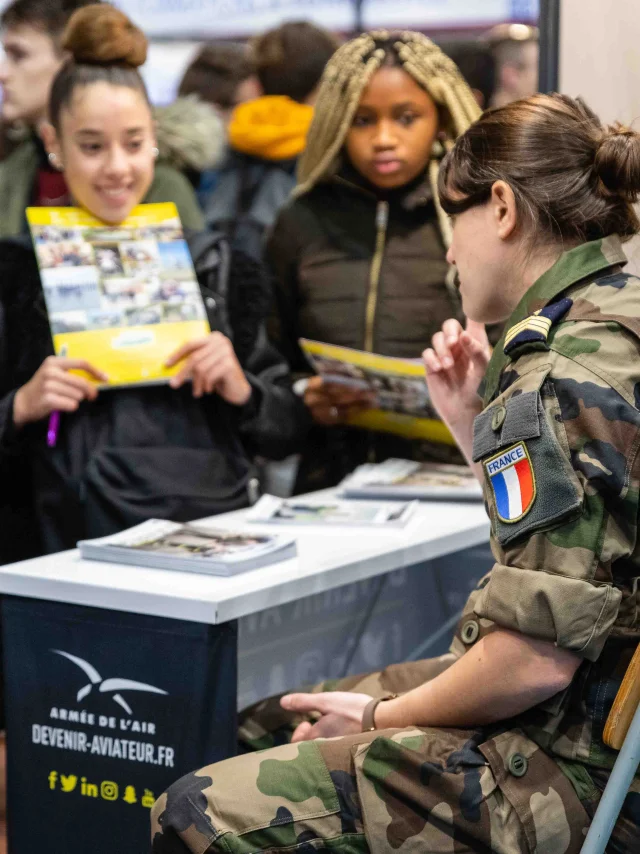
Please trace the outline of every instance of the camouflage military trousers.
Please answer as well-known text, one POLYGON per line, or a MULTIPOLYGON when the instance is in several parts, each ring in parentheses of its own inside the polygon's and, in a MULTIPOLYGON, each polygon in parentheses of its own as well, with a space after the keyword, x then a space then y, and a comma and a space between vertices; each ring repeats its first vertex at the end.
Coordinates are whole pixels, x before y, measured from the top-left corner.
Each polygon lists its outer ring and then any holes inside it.
MULTIPOLYGON (((248 854, 283 851, 304 854, 372 854, 464 852, 571 854, 580 850, 589 818, 570 783, 553 760, 518 730, 501 731, 419 728, 393 729, 293 744, 285 742, 300 718, 283 711, 274 697, 249 709, 241 718, 240 737, 243 747, 269 749, 250 752, 203 768, 179 780, 158 801, 151 816, 154 854, 214 854, 248 854)), ((436 659, 392 666, 378 673, 321 684, 313 690, 355 690, 375 696, 407 690, 433 678, 454 660, 452 655, 436 659)))

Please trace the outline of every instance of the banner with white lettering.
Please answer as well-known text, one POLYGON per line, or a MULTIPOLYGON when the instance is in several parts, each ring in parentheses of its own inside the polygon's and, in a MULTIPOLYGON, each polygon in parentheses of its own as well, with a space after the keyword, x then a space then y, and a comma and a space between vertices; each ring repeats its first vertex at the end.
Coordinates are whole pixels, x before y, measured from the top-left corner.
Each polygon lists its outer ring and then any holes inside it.
POLYGON ((165 788, 188 771, 236 753, 237 648, 235 623, 213 626, 55 603, 7 597, 2 601, 2 620, 7 738, 9 850, 17 854, 41 854, 44 850, 71 854, 137 854, 150 849, 150 808, 165 788))

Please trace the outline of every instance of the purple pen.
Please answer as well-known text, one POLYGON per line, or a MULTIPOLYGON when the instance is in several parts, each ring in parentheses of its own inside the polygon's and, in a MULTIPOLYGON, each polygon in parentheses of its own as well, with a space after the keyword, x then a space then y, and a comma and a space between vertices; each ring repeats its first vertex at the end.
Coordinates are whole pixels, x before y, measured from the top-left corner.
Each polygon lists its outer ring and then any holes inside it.
POLYGON ((55 410, 51 412, 49 419, 47 433, 47 446, 51 448, 55 447, 57 440, 60 423, 60 411, 55 410))
MULTIPOLYGON (((48 423, 47 436, 47 445, 50 449, 56 446, 60 424, 61 413, 57 409, 51 412, 48 423)), ((66 357, 68 350, 67 344, 63 344, 58 355, 61 357, 66 357)))

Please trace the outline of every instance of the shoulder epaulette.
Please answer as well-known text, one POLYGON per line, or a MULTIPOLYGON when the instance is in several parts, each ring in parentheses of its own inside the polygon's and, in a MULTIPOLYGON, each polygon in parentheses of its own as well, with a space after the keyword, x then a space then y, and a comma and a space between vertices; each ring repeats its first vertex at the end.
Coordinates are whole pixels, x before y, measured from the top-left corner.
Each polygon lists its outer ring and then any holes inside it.
POLYGON ((508 355, 517 348, 525 344, 536 343, 546 344, 549 333, 553 325, 559 321, 569 310, 573 304, 573 300, 565 297, 555 302, 550 304, 532 314, 509 329, 505 336, 504 353, 508 355))

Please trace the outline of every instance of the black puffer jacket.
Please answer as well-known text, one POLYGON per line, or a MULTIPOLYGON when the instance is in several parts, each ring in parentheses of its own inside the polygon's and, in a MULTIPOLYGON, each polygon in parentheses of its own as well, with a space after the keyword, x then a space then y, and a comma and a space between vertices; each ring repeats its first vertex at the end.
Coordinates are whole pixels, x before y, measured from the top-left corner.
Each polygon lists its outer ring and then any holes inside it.
POLYGON ((277 459, 295 449, 305 431, 307 416, 291 389, 287 365, 266 340, 263 323, 269 300, 268 282, 261 267, 235 252, 231 257, 227 288, 221 288, 219 272, 226 244, 194 235, 189 240, 211 325, 230 337, 254 391, 250 400, 244 407, 233 407, 216 395, 194 400, 190 386, 174 391, 166 385, 102 391, 95 403, 84 402, 75 414, 62 417, 57 446, 51 450, 46 443, 47 420, 30 425, 18 433, 13 427, 12 414, 14 391, 30 379, 45 358, 53 352, 41 284, 32 247, 6 240, 0 246, 0 562, 73 547, 78 539, 109 534, 154 516, 184 521, 247 506, 255 475, 251 460, 254 453, 277 459))
MULTIPOLYGON (((271 331, 274 340, 295 373, 308 374, 310 369, 297 343, 303 337, 395 357, 418 358, 447 318, 463 319, 457 291, 446 283, 448 267, 429 182, 422 177, 406 187, 381 197, 349 168, 340 175, 326 180, 282 209, 268 245, 267 258, 276 280, 276 311, 271 331)), ((359 463, 395 456, 423 459, 461 459, 447 447, 351 429, 313 427, 303 455, 296 491, 305 491, 335 484, 359 463)))

